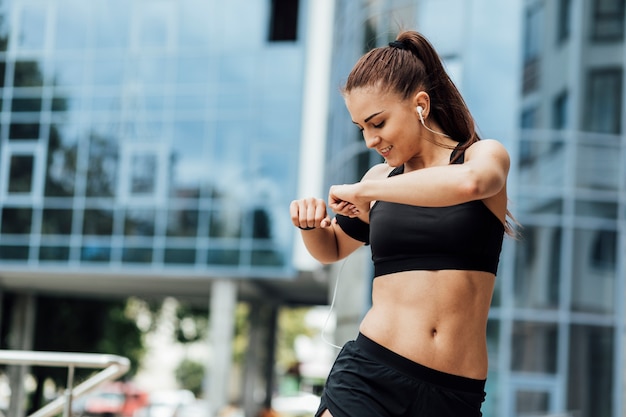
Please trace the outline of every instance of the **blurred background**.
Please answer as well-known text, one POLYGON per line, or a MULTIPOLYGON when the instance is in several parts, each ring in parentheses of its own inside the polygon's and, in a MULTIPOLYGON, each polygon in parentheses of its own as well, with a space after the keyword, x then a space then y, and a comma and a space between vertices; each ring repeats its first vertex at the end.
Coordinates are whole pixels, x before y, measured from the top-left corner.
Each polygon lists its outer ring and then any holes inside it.
MULTIPOLYGON (((288 216, 289 201, 307 196, 325 197, 329 184, 355 182, 380 157, 365 148, 338 91, 355 61, 370 48, 388 44, 402 28, 422 31, 433 43, 476 118, 482 136, 500 139, 511 152, 510 209, 523 226, 520 240, 505 239, 488 328, 490 367, 483 413, 487 417, 617 417, 626 415, 625 309, 626 283, 626 107, 624 103, 626 0, 189 0, 1 0, 0 9, 0 349, 105 353, 130 358, 132 368, 125 376, 73 402, 73 414, 125 417, 312 416, 338 346, 355 336, 360 319, 368 307, 371 272, 366 248, 339 265, 322 267, 306 254, 288 216)), ((11 417, 25 416, 64 393, 68 371, 47 366, 1 366, 0 411, 11 417)), ((77 383, 94 371, 76 370, 77 383)))

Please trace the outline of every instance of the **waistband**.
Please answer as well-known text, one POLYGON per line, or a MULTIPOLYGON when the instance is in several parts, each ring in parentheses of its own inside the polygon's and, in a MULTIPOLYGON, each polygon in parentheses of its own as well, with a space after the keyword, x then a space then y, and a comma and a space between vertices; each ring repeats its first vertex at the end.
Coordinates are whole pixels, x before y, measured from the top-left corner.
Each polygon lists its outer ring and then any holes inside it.
POLYGON ((402 356, 373 341, 363 334, 359 333, 355 341, 355 345, 363 351, 374 357, 378 361, 404 374, 419 380, 454 390, 483 394, 485 386, 486 380, 482 380, 465 377, 439 371, 420 364, 402 356))

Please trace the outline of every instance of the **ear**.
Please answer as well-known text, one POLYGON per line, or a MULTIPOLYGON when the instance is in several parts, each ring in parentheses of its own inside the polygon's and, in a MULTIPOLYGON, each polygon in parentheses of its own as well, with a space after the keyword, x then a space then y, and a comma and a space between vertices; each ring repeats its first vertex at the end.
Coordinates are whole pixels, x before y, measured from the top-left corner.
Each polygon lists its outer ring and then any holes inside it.
MULTIPOLYGON (((430 112, 430 97, 425 91, 420 91, 414 95, 412 102, 413 108, 416 109, 419 105, 422 109, 422 117, 426 119, 430 112)), ((417 115, 417 110, 416 113, 417 115)))

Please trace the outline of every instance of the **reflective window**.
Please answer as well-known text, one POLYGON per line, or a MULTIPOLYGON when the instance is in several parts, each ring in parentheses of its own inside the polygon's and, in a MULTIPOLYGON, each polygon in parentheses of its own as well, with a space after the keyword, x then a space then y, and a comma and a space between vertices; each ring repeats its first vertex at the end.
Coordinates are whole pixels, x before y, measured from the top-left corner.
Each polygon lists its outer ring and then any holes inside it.
POLYGON ((20 48, 29 49, 43 49, 45 41, 47 8, 45 3, 23 3, 19 11, 18 24, 18 31, 16 39, 20 48))
POLYGON ((559 305, 559 286, 561 251, 561 229, 557 227, 546 227, 526 225, 523 230, 524 237, 516 243, 514 285, 514 294, 516 306, 526 308, 545 308, 556 309, 559 305))
POLYGON ((95 262, 100 263, 105 262, 109 262, 111 257, 111 251, 110 242, 106 241, 89 239, 85 239, 85 241, 81 249, 80 259, 84 262, 95 262))
POLYGON ((138 263, 142 264, 151 263, 153 259, 152 253, 153 252, 152 248, 140 247, 134 247, 126 246, 123 251, 122 256, 122 262, 127 263, 138 263))
POLYGON ((113 233, 113 213, 111 210, 101 209, 87 209, 84 211, 83 234, 88 235, 99 235, 108 236, 113 233))
POLYGON ((614 307, 616 272, 616 232, 610 231, 576 229, 574 233, 572 261, 572 284, 571 307, 573 311, 591 312, 608 314, 613 313, 614 307))
POLYGON ((196 257, 196 253, 195 249, 191 248, 182 249, 180 248, 166 248, 164 254, 164 263, 169 264, 194 264, 196 257))
POLYGON ((181 236, 193 237, 197 235, 198 227, 198 209, 172 209, 168 211, 167 234, 169 236, 181 236))
POLYGON ((39 123, 31 123, 15 122, 10 124, 9 131, 9 139, 18 140, 37 140, 39 137, 40 126, 39 123))
POLYGON ((70 248, 67 246, 46 246, 42 245, 39 249, 39 259, 42 261, 68 261, 70 254, 70 248))
POLYGON ((511 361, 511 369, 515 371, 524 372, 531 372, 552 374, 556 372, 557 356, 557 323, 539 323, 527 321, 516 321, 513 325, 511 361))
POLYGON ((33 183, 34 155, 23 155, 15 154, 11 156, 9 163, 8 192, 11 193, 29 193, 32 191, 33 183))
POLYGON ((100 197, 111 197, 115 195, 115 191, 117 178, 117 172, 119 160, 119 151, 117 141, 99 135, 95 133, 90 137, 89 160, 87 167, 87 184, 86 188, 87 196, 100 197))
POLYGON ((66 125, 51 125, 49 133, 46 167, 45 196, 54 197, 67 197, 73 195, 75 185, 77 169, 77 138, 76 133, 68 129, 66 125))
POLYGON ((298 25, 298 18, 299 0, 271 0, 270 13, 269 36, 269 41, 293 41, 297 39, 298 25))
POLYGON ((593 0, 593 17, 591 34, 594 41, 621 41, 624 37, 624 20, 625 4, 623 0, 593 0))
POLYGON ((531 185, 562 187, 565 181, 566 157, 566 149, 562 141, 557 141, 552 142, 546 141, 538 141, 527 139, 523 139, 520 143, 520 153, 519 168, 520 184, 524 186, 533 186, 531 185))
POLYGON ((618 204, 615 202, 607 202, 587 201, 577 200, 575 203, 575 213, 577 216, 592 217, 614 220, 618 218, 618 204))
POLYGON ((123 49, 129 44, 130 18, 130 14, 127 9, 128 4, 127 0, 108 0, 104 1, 94 1, 90 2, 93 12, 92 17, 93 21, 94 45, 98 49, 109 48, 123 49))
POLYGON ((72 232, 72 228, 73 210, 67 209, 45 208, 42 213, 42 219, 41 230, 42 234, 61 235, 70 235, 72 232))
POLYGON ((131 168, 130 191, 132 195, 151 195, 155 193, 156 189, 156 180, 155 175, 157 172, 157 156, 154 154, 132 154, 131 168))
POLYGON ((81 0, 62 0, 58 6, 55 16, 56 17, 54 46, 56 50, 83 50, 87 45, 88 36, 90 24, 91 9, 90 2, 86 2, 81 0))
POLYGON ((31 208, 17 207, 3 207, 1 214, 0 233, 5 234, 30 234, 31 228, 33 210, 31 208))
POLYGON ((0 244, 0 260, 18 260, 23 261, 29 259, 29 245, 12 245, 0 244))
POLYGON ((154 209, 135 209, 126 211, 124 225, 124 234, 127 236, 154 236, 155 228, 155 213, 154 209))
POLYGON ((582 325, 572 325, 570 329, 569 352, 569 365, 567 375, 567 410, 576 410, 582 416, 613 416, 613 386, 615 365, 614 360, 614 330, 610 327, 582 325))
POLYGON ((580 143, 577 144, 576 175, 576 186, 582 188, 587 188, 595 190, 620 190, 621 156, 619 150, 619 142, 611 140, 600 141, 598 137, 598 140, 580 143))
POLYGON ((586 106, 585 116, 583 129, 591 132, 619 134, 621 130, 622 86, 622 70, 619 68, 608 68, 604 69, 591 70, 587 78, 587 86, 588 98, 586 106))
POLYGON ((40 63, 36 61, 16 61, 14 65, 14 74, 13 83, 14 87, 39 87, 43 86, 43 77, 40 63))

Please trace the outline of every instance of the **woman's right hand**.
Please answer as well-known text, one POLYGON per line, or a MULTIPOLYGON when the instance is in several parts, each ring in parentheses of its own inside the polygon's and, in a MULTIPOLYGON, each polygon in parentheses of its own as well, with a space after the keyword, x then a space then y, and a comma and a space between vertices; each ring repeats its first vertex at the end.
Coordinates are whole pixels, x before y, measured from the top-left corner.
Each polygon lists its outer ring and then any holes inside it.
POLYGON ((327 213, 326 204, 323 199, 310 197, 297 200, 293 200, 290 205, 290 214, 293 225, 302 229, 323 228, 331 226, 331 220, 327 213))

